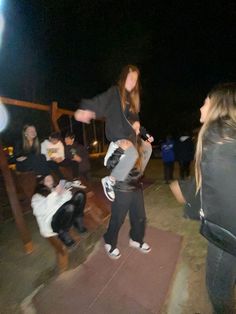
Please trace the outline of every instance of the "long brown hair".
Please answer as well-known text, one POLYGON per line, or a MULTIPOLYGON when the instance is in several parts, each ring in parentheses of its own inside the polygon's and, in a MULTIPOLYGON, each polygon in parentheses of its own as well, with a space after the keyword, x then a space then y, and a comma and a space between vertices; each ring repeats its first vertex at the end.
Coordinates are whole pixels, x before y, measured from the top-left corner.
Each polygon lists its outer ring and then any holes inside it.
POLYGON ((118 86, 121 98, 121 100, 123 111, 125 107, 127 99, 127 93, 129 94, 131 109, 132 112, 137 113, 140 111, 140 88, 141 90, 140 81, 140 72, 137 66, 133 65, 127 65, 122 69, 118 82, 118 86), (136 85, 132 91, 128 93, 125 88, 125 85, 127 77, 130 72, 137 72, 138 76, 137 82, 136 85))
POLYGON ((206 118, 200 130, 198 137, 196 149, 195 160, 195 171, 197 191, 201 188, 202 182, 201 168, 200 167, 201 162, 204 143, 206 135, 213 125, 217 126, 220 136, 222 140, 227 140, 236 139, 236 83, 225 83, 217 86, 211 90, 207 96, 210 100, 210 107, 207 113, 206 118))
POLYGON ((30 127, 34 127, 35 129, 35 126, 34 125, 26 124, 28 125, 24 125, 22 131, 23 148, 25 152, 26 151, 27 152, 31 150, 31 148, 34 148, 35 152, 38 153, 40 152, 40 148, 38 136, 36 136, 33 140, 33 142, 32 147, 30 144, 25 134, 26 130, 30 127))

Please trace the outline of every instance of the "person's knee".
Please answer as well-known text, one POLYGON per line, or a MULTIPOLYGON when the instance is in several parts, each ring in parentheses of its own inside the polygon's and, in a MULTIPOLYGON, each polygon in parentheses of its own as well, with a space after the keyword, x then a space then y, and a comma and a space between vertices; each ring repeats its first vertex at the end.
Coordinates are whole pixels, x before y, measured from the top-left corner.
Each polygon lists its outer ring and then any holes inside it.
POLYGON ((69 203, 65 205, 65 213, 68 214, 72 214, 74 211, 74 205, 71 203, 69 203))
POLYGON ((124 150, 126 150, 134 145, 133 144, 131 141, 125 139, 121 139, 123 140, 120 140, 117 142, 118 146, 122 148, 124 150))
POLYGON ((139 156, 139 155, 135 147, 133 145, 131 146, 125 150, 124 155, 125 153, 126 158, 130 159, 128 160, 132 160, 136 161, 139 156))
POLYGON ((86 193, 83 191, 79 191, 74 194, 72 199, 74 204, 79 205, 84 205, 86 201, 86 193))

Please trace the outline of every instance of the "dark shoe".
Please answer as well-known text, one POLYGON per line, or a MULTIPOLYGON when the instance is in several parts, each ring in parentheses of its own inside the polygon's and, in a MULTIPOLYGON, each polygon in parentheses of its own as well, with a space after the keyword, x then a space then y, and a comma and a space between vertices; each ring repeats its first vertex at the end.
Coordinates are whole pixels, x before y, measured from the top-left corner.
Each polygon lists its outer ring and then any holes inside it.
POLYGON ((76 218, 76 219, 74 223, 74 226, 78 232, 79 233, 83 233, 87 232, 87 229, 84 225, 83 221, 83 217, 80 217, 76 218))
POLYGON ((61 241, 68 247, 73 247, 71 246, 75 245, 75 242, 71 237, 67 231, 62 231, 60 232, 59 232, 58 236, 61 241))

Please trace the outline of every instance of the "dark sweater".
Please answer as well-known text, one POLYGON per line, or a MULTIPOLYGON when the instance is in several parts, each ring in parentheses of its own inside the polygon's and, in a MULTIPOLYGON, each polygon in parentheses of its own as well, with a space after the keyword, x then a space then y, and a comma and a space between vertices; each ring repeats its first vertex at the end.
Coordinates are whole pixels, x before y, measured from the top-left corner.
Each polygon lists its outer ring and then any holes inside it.
MULTIPOLYGON (((106 118, 106 124, 105 128, 106 136, 109 141, 116 141, 121 139, 125 139, 129 140, 135 144, 136 142, 136 134, 131 124, 128 119, 125 115, 122 109, 120 94, 117 86, 113 86, 103 93, 91 99, 83 99, 80 104, 80 109, 84 109, 94 111, 97 119, 102 118, 106 118)), ((132 114, 132 120, 136 118, 138 119, 138 114, 135 118, 132 114)))

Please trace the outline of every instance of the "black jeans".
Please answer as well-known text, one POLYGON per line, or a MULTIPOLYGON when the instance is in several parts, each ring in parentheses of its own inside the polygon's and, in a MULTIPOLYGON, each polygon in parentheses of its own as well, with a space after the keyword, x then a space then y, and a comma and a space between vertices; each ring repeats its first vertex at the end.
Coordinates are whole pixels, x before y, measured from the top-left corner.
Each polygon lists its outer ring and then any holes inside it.
POLYGON ((129 210, 129 216, 131 228, 130 231, 130 238, 142 244, 145 232, 146 218, 142 188, 137 188, 139 189, 126 192, 115 190, 115 199, 111 207, 111 216, 108 228, 104 236, 105 243, 110 244, 112 248, 110 249, 112 250, 116 248, 118 239, 118 234, 128 212, 129 210))
POLYGON ((16 169, 21 172, 34 171, 36 175, 49 175, 50 173, 50 169, 47 163, 45 155, 41 154, 36 154, 34 155, 32 154, 26 157, 28 158, 21 162, 17 161, 16 164, 16 169))
POLYGON ((175 162, 164 162, 164 178, 166 182, 169 182, 169 180, 173 180, 174 163, 175 162))
POLYGON ((52 228, 54 232, 58 233, 61 231, 68 231, 70 228, 74 223, 78 217, 82 217, 85 205, 86 199, 86 195, 84 191, 77 191, 73 196, 71 200, 63 204, 57 211, 53 216, 51 224, 52 228))
POLYGON ((70 168, 71 169, 73 178, 78 178, 79 176, 79 164, 75 161, 67 159, 64 159, 62 162, 58 163, 52 160, 48 160, 47 162, 49 167, 59 178, 60 179, 64 179, 64 176, 60 170, 60 167, 70 168))
POLYGON ((206 283, 208 291, 209 296, 214 309, 214 313, 221 314, 231 314, 236 313, 234 309, 234 291, 236 276, 236 257, 224 251, 212 244, 208 242, 208 247, 206 269, 206 283))

